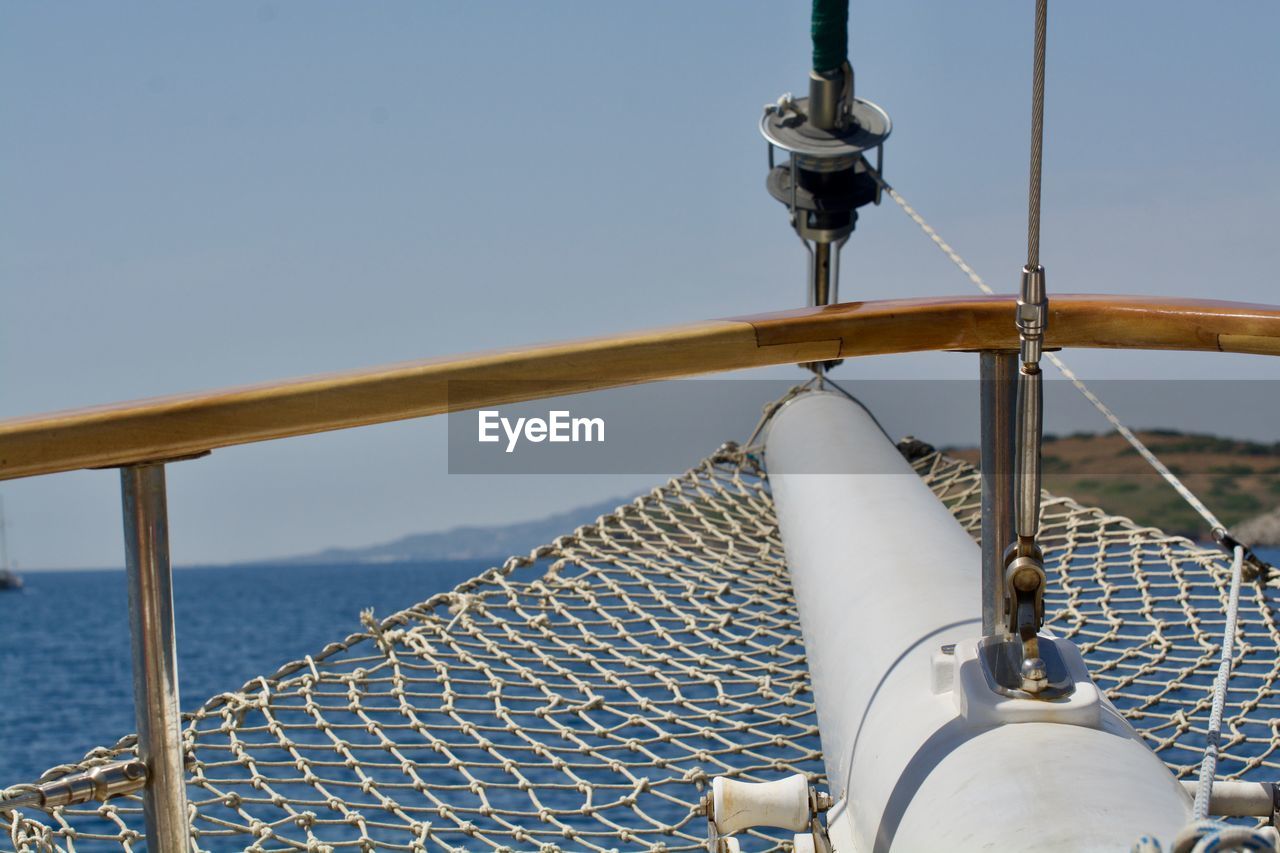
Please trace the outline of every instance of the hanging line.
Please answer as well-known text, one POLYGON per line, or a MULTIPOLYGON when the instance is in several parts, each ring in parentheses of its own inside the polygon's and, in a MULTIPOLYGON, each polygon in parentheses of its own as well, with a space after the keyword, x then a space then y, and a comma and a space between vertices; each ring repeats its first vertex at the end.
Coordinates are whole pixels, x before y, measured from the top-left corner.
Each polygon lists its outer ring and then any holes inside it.
MULTIPOLYGON (((1146 445, 1066 364, 1061 357, 1050 351, 1043 355, 1095 408, 1111 425, 1187 503, 1207 524, 1215 541, 1229 554, 1237 547, 1243 548, 1246 573, 1249 579, 1268 576, 1272 570, 1270 564, 1263 560, 1248 546, 1232 537, 1226 527, 1218 518, 1146 445)), ((864 166, 880 187, 942 252, 960 269, 974 286, 987 295, 997 295, 995 290, 941 236, 921 214, 868 163, 864 161, 864 166)))
POLYGON ((1193 820, 1203 820, 1208 818, 1212 788, 1215 777, 1221 737, 1221 729, 1228 684, 1232 669, 1234 644, 1238 620, 1238 609, 1244 553, 1243 547, 1237 546, 1234 550, 1234 554, 1225 623, 1221 645, 1220 664, 1214 683, 1211 709, 1204 753, 1201 763, 1196 794, 1193 807, 1193 820))

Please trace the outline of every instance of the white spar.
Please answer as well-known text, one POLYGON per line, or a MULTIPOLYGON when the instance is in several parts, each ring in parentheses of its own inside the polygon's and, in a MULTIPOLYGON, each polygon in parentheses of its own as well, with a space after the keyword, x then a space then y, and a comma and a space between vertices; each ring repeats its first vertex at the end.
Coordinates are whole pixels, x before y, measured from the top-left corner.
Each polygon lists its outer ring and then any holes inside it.
POLYGON ((1191 801, 1179 783, 1093 685, 1074 645, 1053 639, 1075 686, 1072 694, 1056 700, 1013 698, 996 692, 985 677, 977 646, 981 631, 980 549, 918 476, 864 408, 834 393, 810 393, 791 400, 772 420, 766 442, 767 467, 805 639, 828 775, 836 805, 828 814, 830 840, 837 853, 950 850, 1126 850, 1143 834, 1168 842, 1189 818, 1191 801))

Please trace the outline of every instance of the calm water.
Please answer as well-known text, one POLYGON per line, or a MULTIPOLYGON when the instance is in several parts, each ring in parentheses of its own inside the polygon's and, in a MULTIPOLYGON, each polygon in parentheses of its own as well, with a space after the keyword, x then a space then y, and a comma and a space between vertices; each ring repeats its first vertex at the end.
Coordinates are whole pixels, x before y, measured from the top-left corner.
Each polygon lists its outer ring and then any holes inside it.
MULTIPOLYGON (((0 593, 0 787, 31 780, 52 765, 77 760, 92 747, 111 744, 134 729, 125 574, 121 570, 25 574, 26 587, 21 593, 0 593)), ((360 630, 359 611, 371 607, 380 618, 451 587, 492 565, 491 560, 366 566, 209 568, 178 570, 174 576, 182 705, 185 711, 200 706, 208 696, 238 687, 254 676, 273 673, 281 664, 320 650, 326 644, 360 630)))

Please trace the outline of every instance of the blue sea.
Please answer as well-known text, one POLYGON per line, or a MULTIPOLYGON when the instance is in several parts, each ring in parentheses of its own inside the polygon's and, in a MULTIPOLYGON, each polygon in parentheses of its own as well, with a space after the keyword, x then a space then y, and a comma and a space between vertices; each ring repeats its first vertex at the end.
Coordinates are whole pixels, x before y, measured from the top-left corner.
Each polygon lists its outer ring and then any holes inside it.
MULTIPOLYGON (((77 760, 93 747, 113 744, 119 737, 134 731, 126 579, 123 570, 27 573, 25 591, 0 594, 0 787, 33 780, 52 765, 77 760)), ((479 573, 495 560, 311 567, 250 566, 180 569, 173 574, 183 710, 195 709, 211 695, 237 688, 253 677, 274 672, 282 664, 321 650, 326 644, 361 630, 360 611, 371 607, 379 618, 410 606, 479 573)), ((1280 561, 1280 549, 1259 550, 1264 559, 1280 561)))
MULTIPOLYGON (((126 578, 122 570, 25 573, 25 590, 0 593, 0 787, 33 780, 52 765, 79 760, 90 748, 114 744, 119 737, 135 731, 126 578)), ((238 688, 256 675, 271 674, 282 664, 319 651, 326 644, 361 630, 360 610, 370 608, 382 618, 451 587, 495 564, 490 560, 321 566, 248 566, 178 569, 173 573, 182 709, 196 709, 211 695, 238 688)))

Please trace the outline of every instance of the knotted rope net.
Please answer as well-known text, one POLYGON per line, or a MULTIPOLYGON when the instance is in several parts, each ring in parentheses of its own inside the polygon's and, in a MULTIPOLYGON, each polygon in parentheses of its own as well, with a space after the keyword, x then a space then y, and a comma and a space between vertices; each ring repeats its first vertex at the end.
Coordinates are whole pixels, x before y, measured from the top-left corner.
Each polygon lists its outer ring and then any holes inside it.
MULTIPOLYGON (((192 832, 198 850, 696 850, 706 837, 697 802, 712 776, 764 782, 799 771, 823 786, 821 754, 801 635, 765 474, 753 454, 728 445, 684 475, 525 557, 515 557, 456 588, 379 621, 364 613, 364 630, 209 701, 186 718, 192 832)), ((1229 569, 1221 553, 1047 493, 1042 504, 1042 538, 1050 580, 1046 603, 1050 628, 1078 643, 1101 687, 1179 777, 1194 775, 1206 737, 1229 569)), ((1269 781, 1278 777, 1275 685, 1279 663, 1274 584, 1257 584, 1243 594, 1219 775, 1269 781)), ((141 849, 141 799, 133 794, 98 805, 2 814, 15 850, 141 849)), ((915 441, 900 446, 922 478, 976 538, 979 528, 979 478, 975 469, 915 441)), ((43 781, 134 754, 128 738, 44 774, 43 781)), ((788 849, 782 834, 755 833, 754 849, 788 849)))

